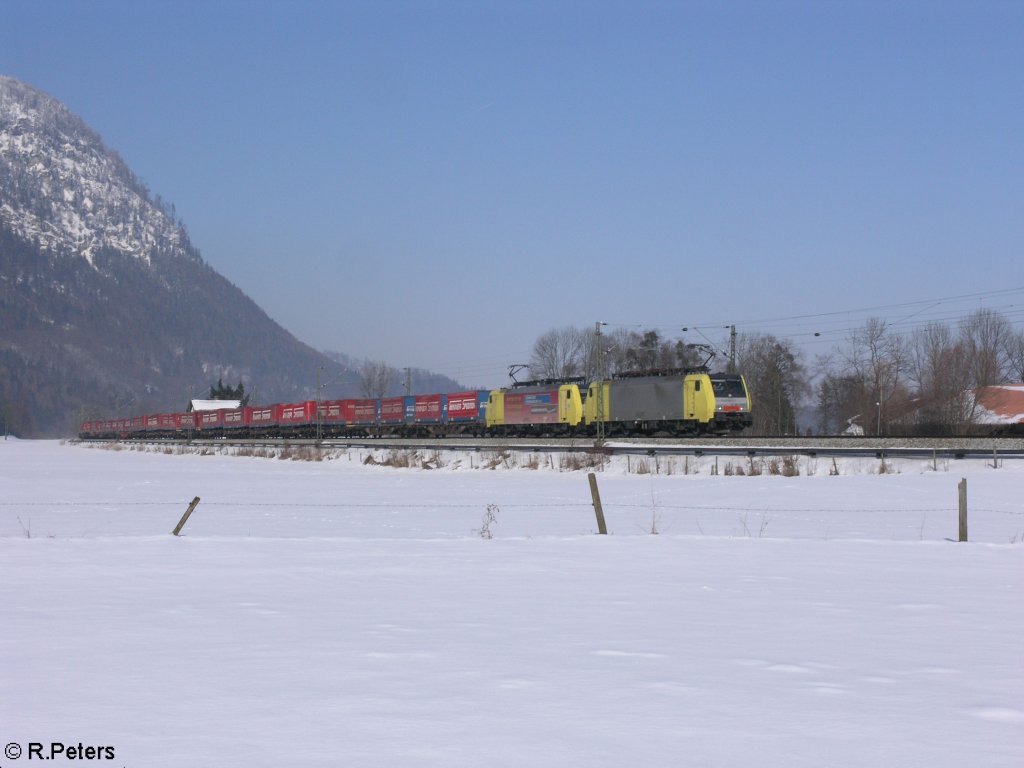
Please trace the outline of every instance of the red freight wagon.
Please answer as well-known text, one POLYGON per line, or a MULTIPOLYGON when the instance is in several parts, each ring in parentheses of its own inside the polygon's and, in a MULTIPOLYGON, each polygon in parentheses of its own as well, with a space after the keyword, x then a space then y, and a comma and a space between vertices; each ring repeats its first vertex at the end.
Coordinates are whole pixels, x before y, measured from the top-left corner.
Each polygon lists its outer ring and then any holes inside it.
POLYGON ((197 430, 199 422, 199 412, 186 412, 182 413, 172 414, 174 420, 175 428, 179 430, 197 430))
POLYGON ((380 400, 380 422, 383 424, 400 424, 405 422, 405 397, 391 397, 380 400))
POLYGON ((196 428, 200 431, 205 431, 218 429, 223 427, 224 421, 223 417, 225 412, 223 408, 218 410, 202 411, 197 411, 196 424, 196 428))
POLYGON ((377 405, 378 401, 374 399, 351 399, 342 401, 345 418, 345 422, 350 425, 371 426, 377 424, 377 405))
POLYGON ((321 424, 342 425, 345 423, 344 403, 347 401, 339 400, 321 401, 319 408, 321 424))
POLYGON ((158 430, 160 427, 160 414, 155 414, 151 415, 144 416, 144 428, 148 431, 158 430))
POLYGON ((247 407, 228 410, 224 411, 224 429, 240 430, 248 427, 251 421, 251 417, 252 409, 247 407))
POLYGON ((467 392, 454 393, 447 395, 448 401, 447 413, 449 422, 484 422, 484 409, 483 405, 489 393, 478 391, 469 391, 467 392))
POLYGON ((442 419, 442 395, 438 394, 432 394, 428 395, 419 395, 415 396, 414 407, 414 419, 417 424, 429 423, 432 424, 440 424, 442 419))
POLYGON ((298 403, 280 405, 279 424, 283 427, 294 427, 305 426, 316 422, 316 402, 312 400, 298 403))
POLYGON ((559 423, 558 402, 559 389, 557 388, 539 390, 533 389, 527 392, 521 392, 509 391, 504 394, 504 418, 505 424, 522 424, 559 423))
POLYGON ((270 406, 260 406, 251 408, 250 417, 250 427, 255 430, 276 426, 278 420, 280 405, 272 405, 270 406))

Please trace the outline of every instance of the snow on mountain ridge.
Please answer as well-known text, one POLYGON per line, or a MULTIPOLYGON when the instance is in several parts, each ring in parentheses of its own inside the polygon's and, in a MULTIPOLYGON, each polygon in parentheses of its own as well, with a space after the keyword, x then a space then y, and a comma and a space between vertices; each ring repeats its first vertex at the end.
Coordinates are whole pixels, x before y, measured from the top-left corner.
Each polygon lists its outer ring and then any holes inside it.
POLYGON ((13 78, 0 75, 0 222, 26 241, 58 256, 80 256, 96 268, 95 257, 100 250, 113 250, 149 263, 157 249, 188 258, 198 258, 179 224, 149 197, 149 193, 116 153, 106 148, 100 137, 55 99, 13 78))

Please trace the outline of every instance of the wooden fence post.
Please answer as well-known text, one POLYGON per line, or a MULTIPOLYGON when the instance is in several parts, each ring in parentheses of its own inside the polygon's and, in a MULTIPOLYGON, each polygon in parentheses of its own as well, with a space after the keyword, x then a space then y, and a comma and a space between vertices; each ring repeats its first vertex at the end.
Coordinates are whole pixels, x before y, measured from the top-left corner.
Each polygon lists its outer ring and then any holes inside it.
POLYGON ((197 496, 193 499, 188 508, 172 532, 173 535, 178 536, 192 513, 200 501, 200 497, 197 496))
POLYGON ((964 477, 958 485, 959 499, 959 542, 968 542, 968 532, 967 517, 968 513, 967 506, 967 481, 964 477))
POLYGON ((597 520, 599 534, 606 535, 607 533, 606 525, 598 489, 596 477, 595 473, 588 473, 588 478, 592 495, 593 503, 597 520))

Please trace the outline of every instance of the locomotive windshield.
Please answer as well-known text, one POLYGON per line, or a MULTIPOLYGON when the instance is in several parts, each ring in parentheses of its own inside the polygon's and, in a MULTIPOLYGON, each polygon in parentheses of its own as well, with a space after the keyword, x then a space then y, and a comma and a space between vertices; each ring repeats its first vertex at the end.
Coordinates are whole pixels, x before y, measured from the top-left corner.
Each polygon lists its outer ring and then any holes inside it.
POLYGON ((712 377, 712 381, 713 391, 716 397, 723 398, 745 398, 746 394, 741 377, 737 375, 733 376, 712 377))

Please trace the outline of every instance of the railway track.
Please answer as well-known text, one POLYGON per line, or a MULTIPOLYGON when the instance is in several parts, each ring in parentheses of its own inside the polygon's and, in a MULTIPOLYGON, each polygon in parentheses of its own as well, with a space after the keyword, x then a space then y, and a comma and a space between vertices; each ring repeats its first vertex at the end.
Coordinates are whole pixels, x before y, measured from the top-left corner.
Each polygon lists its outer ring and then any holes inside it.
POLYGON ((570 438, 417 438, 366 437, 335 439, 235 439, 151 440, 79 440, 84 443, 107 443, 114 442, 159 446, 178 445, 245 448, 290 446, 329 449, 355 448, 392 450, 497 452, 504 451, 558 453, 601 453, 607 455, 776 456, 785 455, 914 458, 937 457, 962 459, 997 457, 1001 459, 1024 458, 1024 438, 988 437, 902 438, 810 437, 777 436, 773 437, 687 438, 624 438, 598 443, 594 439, 570 438))

